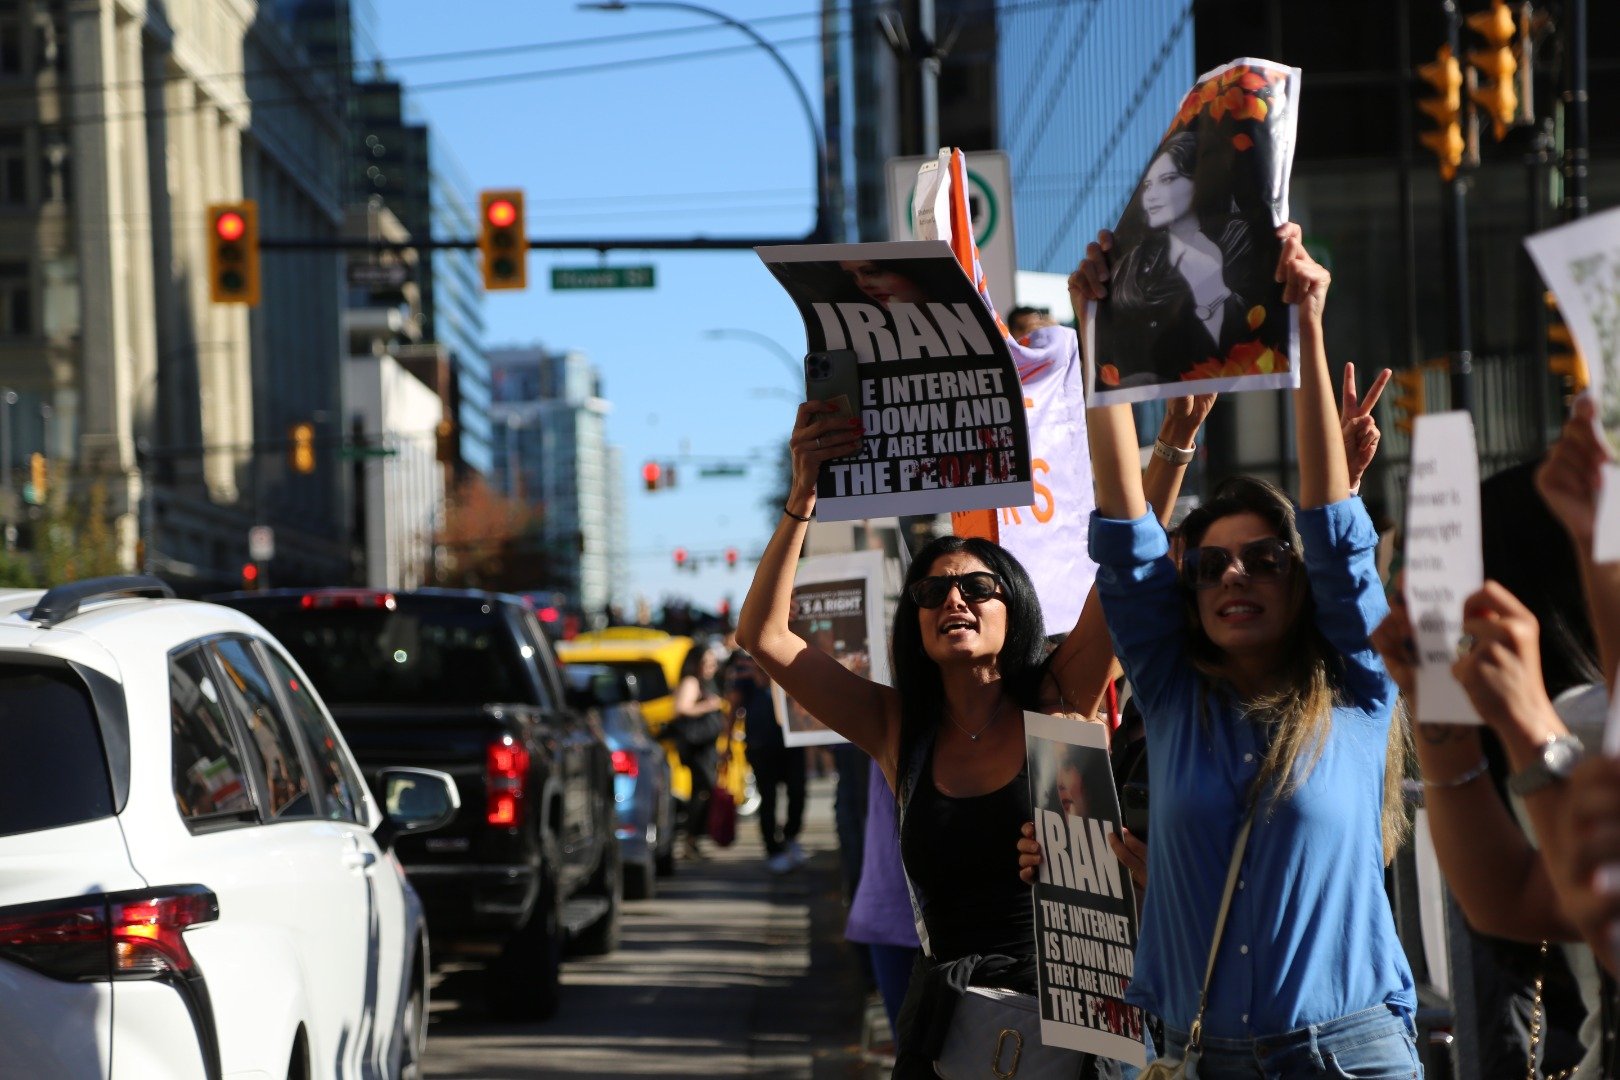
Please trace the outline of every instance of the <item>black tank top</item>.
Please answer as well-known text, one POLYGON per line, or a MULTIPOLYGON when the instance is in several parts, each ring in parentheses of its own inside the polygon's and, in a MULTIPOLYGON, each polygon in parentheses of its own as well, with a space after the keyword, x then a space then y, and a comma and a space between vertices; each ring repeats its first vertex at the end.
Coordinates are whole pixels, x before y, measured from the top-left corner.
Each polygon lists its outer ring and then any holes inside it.
POLYGON ((902 860, 922 910, 935 960, 948 962, 972 954, 996 954, 1032 960, 1035 952, 1031 887, 1019 879, 1017 845, 1022 824, 1033 817, 1027 777, 1027 761, 1013 780, 997 791, 965 798, 948 797, 935 789, 931 749, 925 758, 906 814, 901 839, 902 860))

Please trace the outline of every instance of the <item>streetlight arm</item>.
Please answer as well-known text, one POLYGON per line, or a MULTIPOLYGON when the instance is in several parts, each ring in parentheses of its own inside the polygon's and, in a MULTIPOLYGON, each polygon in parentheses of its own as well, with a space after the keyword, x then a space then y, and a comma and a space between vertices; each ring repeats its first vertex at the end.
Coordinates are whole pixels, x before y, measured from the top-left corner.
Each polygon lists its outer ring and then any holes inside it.
POLYGON ((739 30, 767 53, 787 78, 803 111, 811 132, 816 170, 816 236, 823 240, 828 239, 827 202, 827 157, 820 124, 808 95, 797 75, 776 47, 748 24, 717 10, 684 0, 601 0, 576 5, 580 10, 623 11, 632 8, 681 10, 699 14, 739 30))
POLYGON ((723 339, 727 338, 747 340, 764 347, 779 359, 787 369, 796 387, 802 390, 804 374, 801 360, 795 358, 791 352, 772 337, 757 331, 741 328, 716 328, 703 331, 703 336, 710 339, 723 339))

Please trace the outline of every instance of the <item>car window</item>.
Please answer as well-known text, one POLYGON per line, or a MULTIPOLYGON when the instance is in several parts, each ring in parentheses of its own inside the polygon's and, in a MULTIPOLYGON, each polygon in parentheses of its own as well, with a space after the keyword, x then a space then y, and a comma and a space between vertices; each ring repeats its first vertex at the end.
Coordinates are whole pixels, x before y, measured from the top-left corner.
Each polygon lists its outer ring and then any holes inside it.
POLYGON ((671 693, 662 665, 656 661, 606 661, 606 665, 619 669, 634 677, 637 702, 648 702, 666 696, 671 693))
POLYGON ((250 736, 248 751, 253 766, 261 780, 268 803, 266 816, 271 820, 312 816, 315 810, 310 788, 294 737, 278 705, 268 677, 258 663, 246 641, 227 637, 213 643, 214 652, 224 674, 223 693, 238 713, 250 736))
POLYGON ((113 811, 112 792, 94 705, 84 684, 67 672, 9 665, 0 667, 0 797, 0 837, 107 818, 113 811))
POLYGON ((521 612, 519 620, 526 638, 525 647, 533 651, 532 656, 541 690, 540 706, 549 711, 555 709, 555 700, 562 694, 562 687, 557 684, 557 664, 543 629, 533 613, 525 610, 521 612))
POLYGON ((200 649, 193 648, 170 659, 172 779, 177 806, 182 818, 189 823, 256 816, 254 803, 244 768, 243 756, 218 688, 200 649))
POLYGON ((363 782, 353 771, 348 759, 339 748, 339 739, 326 715, 303 681, 273 649, 266 649, 270 670, 290 704, 293 717, 303 732, 305 744, 311 754, 317 785, 322 789, 327 818, 361 823, 363 814, 362 801, 363 782))
POLYGON ((535 704, 535 690, 525 672, 516 634, 492 603, 401 601, 397 609, 242 606, 273 634, 306 672, 329 706, 358 705, 396 705, 408 707, 478 706, 497 702, 535 704))

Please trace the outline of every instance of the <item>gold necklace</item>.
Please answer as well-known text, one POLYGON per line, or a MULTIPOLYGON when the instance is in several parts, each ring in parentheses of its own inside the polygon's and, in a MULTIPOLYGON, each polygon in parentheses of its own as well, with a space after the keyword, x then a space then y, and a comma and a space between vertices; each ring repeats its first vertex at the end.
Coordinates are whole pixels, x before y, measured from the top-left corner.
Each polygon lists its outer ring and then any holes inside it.
POLYGON ((973 742, 978 742, 982 735, 999 717, 1005 704, 1005 699, 998 697, 995 707, 987 720, 975 731, 971 731, 957 720, 953 709, 947 704, 947 718, 973 742))

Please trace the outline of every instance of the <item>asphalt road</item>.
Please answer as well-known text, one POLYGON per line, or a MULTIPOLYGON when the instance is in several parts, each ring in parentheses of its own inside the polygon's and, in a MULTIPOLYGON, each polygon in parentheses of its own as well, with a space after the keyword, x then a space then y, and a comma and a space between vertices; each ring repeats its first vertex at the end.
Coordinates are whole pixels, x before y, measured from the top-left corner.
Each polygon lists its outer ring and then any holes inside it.
POLYGON ((862 1063, 859 1045, 868 990, 851 947, 845 944, 830 782, 814 780, 802 843, 812 858, 807 866, 779 877, 767 873, 755 821, 740 821, 736 845, 698 862, 681 861, 673 878, 661 879, 657 899, 626 904, 621 949, 607 957, 570 961, 563 968, 564 1000, 557 1017, 543 1023, 513 1024, 490 1019, 483 1011, 472 969, 448 966, 435 976, 426 1067, 427 1077, 490 1080, 619 1076, 680 1077, 754 1077, 790 1080, 879 1077, 882 1070, 862 1063))

